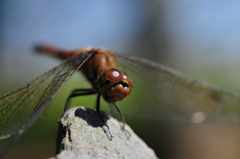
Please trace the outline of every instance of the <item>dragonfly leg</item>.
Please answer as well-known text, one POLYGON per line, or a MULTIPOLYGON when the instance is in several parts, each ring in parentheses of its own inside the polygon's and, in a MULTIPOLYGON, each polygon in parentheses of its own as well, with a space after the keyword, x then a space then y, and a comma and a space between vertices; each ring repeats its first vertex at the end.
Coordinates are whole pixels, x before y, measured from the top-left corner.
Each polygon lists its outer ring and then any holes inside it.
POLYGON ((128 139, 131 137, 130 131, 129 133, 125 128, 125 124, 126 124, 124 116, 120 108, 117 104, 118 103, 112 103, 117 110, 120 115, 120 118, 123 124, 122 126, 122 130, 125 134, 128 139))
POLYGON ((122 127, 123 130, 125 130, 125 122, 126 124, 124 116, 120 108, 117 104, 118 103, 113 103, 113 104, 120 116, 120 118, 123 124, 122 127))
POLYGON ((64 112, 68 109, 70 105, 69 106, 70 100, 74 97, 76 97, 86 95, 96 94, 98 92, 96 90, 92 89, 76 89, 72 91, 72 92, 68 97, 65 104, 64 111, 64 112))
POLYGON ((102 128, 107 135, 110 141, 111 140, 112 140, 113 137, 110 131, 110 128, 109 127, 100 114, 100 99, 101 95, 102 94, 98 93, 96 107, 96 111, 99 117, 107 128, 109 130, 104 129, 104 127, 102 127, 102 128))
POLYGON ((96 111, 99 117, 102 121, 107 127, 109 129, 108 125, 106 123, 103 119, 101 115, 100 114, 100 99, 101 95, 102 94, 98 93, 96 107, 96 111))

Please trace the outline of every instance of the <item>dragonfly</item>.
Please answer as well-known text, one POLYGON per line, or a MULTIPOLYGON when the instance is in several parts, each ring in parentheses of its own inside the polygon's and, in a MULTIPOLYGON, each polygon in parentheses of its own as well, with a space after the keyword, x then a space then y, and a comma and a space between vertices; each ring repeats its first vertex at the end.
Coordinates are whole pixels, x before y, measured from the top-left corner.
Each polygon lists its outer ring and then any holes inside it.
POLYGON ((158 120, 169 123, 188 124, 199 124, 205 122, 209 122, 236 125, 240 125, 240 113, 238 110, 240 103, 240 95, 193 79, 179 72, 161 64, 139 57, 127 54, 114 52, 96 48, 84 48, 68 51, 47 45, 37 45, 36 51, 50 54, 65 60, 57 66, 23 86, 8 93, 0 97, 0 139, 13 137, 7 148, 11 147, 12 145, 26 129, 34 123, 36 119, 43 111, 66 81, 76 72, 81 71, 83 74, 92 85, 92 89, 75 89, 67 99, 65 110, 69 108, 69 102, 72 98, 80 95, 97 94, 97 112, 100 108, 99 101, 101 97, 109 103, 113 103, 120 114, 123 124, 122 128, 124 128, 124 117, 120 109, 115 103, 127 97, 128 95, 134 98, 134 102, 128 102, 125 106, 143 119, 150 114, 153 121, 158 120))

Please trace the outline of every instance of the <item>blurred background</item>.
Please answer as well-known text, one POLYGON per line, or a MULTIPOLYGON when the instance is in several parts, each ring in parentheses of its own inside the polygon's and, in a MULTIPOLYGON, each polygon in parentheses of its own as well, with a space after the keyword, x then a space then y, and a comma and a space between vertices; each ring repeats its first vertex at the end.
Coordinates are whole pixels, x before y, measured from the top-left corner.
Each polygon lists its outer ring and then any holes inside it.
MULTIPOLYGON (((13 0, 0 0, 0 94, 2 95, 30 81, 58 64, 60 61, 42 55, 34 54, 33 49, 34 45, 40 42, 45 42, 66 49, 73 49, 90 46, 104 48, 143 57, 163 64, 182 72, 195 79, 209 83, 240 94, 240 87, 239 83, 240 77, 239 65, 240 53, 240 13, 239 9, 240 1, 234 0, 214 0, 210 1, 204 0, 191 1, 185 0, 178 1, 174 0, 166 1, 130 0, 112 1, 108 0, 94 1, 27 0, 23 1, 13 0)), ((213 130, 217 133, 228 131, 229 136, 219 134, 220 139, 224 137, 224 141, 205 143, 199 139, 193 141, 196 143, 201 142, 201 146, 192 146, 193 142, 186 142, 185 146, 182 146, 183 140, 187 141, 186 137, 195 138, 191 135, 199 129, 184 130, 184 136, 173 135, 169 138, 154 143, 155 137, 174 131, 182 131, 173 129, 160 134, 154 133, 155 125, 151 130, 141 132, 141 123, 133 130, 153 149, 160 158, 182 158, 215 158, 216 152, 224 151, 227 158, 239 156, 240 140, 238 126, 231 131, 221 127, 213 130), (214 148, 224 142, 230 150, 214 148), (197 151, 197 149, 209 146, 214 150, 197 151), (174 146, 164 146, 165 142, 174 146)), ((58 94, 46 111, 33 126, 26 131, 5 158, 47 158, 55 155, 55 139, 57 132, 57 119, 62 114, 63 104, 70 91, 77 87, 78 83, 87 83, 81 75, 74 75, 58 94)), ((207 135, 206 141, 212 140, 214 135, 210 133, 212 129, 200 135, 207 135)), ((81 103, 77 102, 72 104, 86 106, 80 99, 81 103)), ((88 106, 93 102, 86 101, 88 106)))

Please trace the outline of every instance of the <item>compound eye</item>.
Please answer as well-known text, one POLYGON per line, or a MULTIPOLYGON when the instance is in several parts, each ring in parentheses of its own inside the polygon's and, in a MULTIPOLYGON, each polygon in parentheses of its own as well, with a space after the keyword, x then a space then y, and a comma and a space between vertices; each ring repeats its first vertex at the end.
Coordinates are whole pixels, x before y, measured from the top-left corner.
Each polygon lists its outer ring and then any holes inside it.
POLYGON ((128 87, 132 87, 132 79, 131 78, 127 73, 123 73, 123 79, 124 79, 128 81, 128 87))
POLYGON ((120 70, 113 68, 109 69, 105 74, 105 77, 106 79, 114 82, 118 82, 122 80, 124 75, 123 74, 120 70))

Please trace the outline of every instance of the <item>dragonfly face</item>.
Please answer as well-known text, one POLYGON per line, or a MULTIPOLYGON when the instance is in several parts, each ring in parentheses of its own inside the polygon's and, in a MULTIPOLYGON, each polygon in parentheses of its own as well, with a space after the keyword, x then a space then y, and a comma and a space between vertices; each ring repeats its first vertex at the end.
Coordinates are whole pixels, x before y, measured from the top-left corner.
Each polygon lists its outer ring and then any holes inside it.
POLYGON ((97 87, 100 92, 101 92, 102 96, 107 102, 112 103, 122 100, 128 96, 129 95, 132 88, 132 81, 129 75, 120 71, 120 70, 111 68, 113 69, 110 69, 105 72, 105 73, 100 76, 97 83, 97 87))
MULTIPOLYGON (((141 58, 99 49, 91 48, 69 51, 67 55, 65 51, 46 47, 38 47, 38 51, 50 52, 54 55, 66 60, 56 67, 50 70, 24 86, 0 97, 0 139, 6 138, 15 134, 19 135, 32 124, 35 119, 52 99, 63 83, 69 79, 77 70, 81 70, 86 77, 91 83, 93 88, 101 93, 104 99, 109 102, 114 102, 123 99, 128 96, 130 92, 134 102, 124 103, 124 107, 128 107, 129 111, 133 112, 143 119, 147 116, 153 121, 160 121, 163 123, 172 123, 181 125, 198 123, 198 124, 207 122, 224 124, 238 126, 240 125, 240 113, 239 109, 240 103, 240 95, 223 90, 219 88, 194 80, 172 69, 157 63, 141 58), (127 74, 118 70, 112 70, 112 68, 120 68, 130 74, 134 82, 134 88, 132 91, 132 81, 127 74), (200 114, 202 120, 196 120, 200 114)), ((159 137, 159 134, 154 135, 159 137)))

